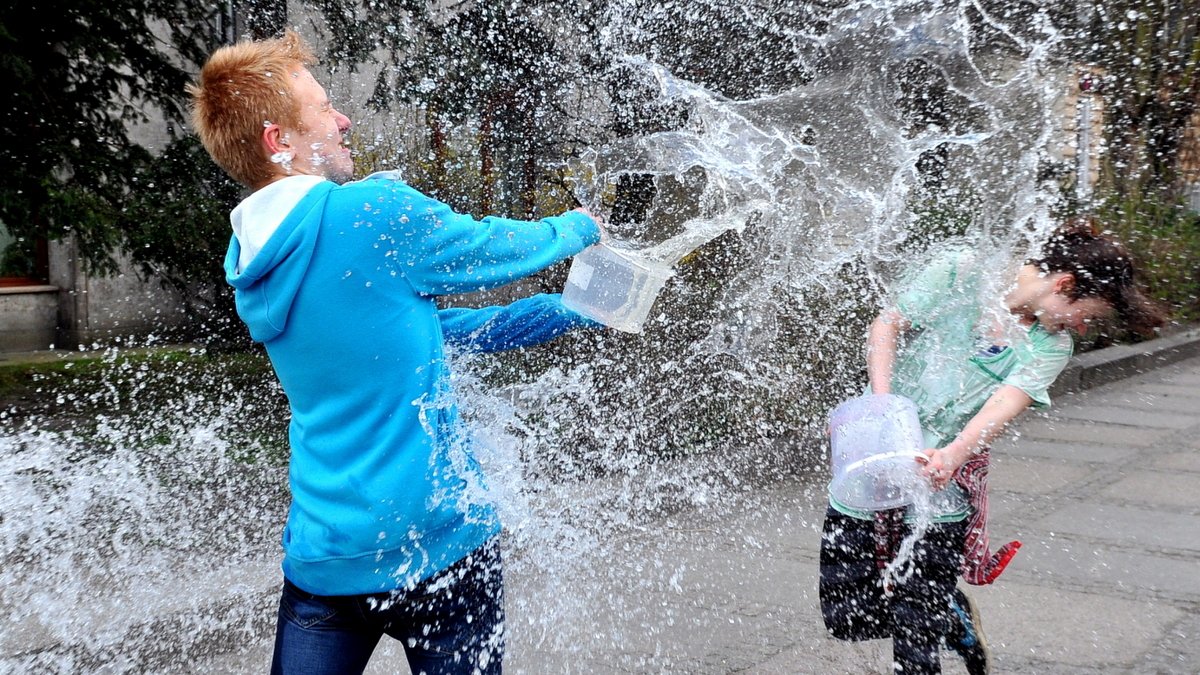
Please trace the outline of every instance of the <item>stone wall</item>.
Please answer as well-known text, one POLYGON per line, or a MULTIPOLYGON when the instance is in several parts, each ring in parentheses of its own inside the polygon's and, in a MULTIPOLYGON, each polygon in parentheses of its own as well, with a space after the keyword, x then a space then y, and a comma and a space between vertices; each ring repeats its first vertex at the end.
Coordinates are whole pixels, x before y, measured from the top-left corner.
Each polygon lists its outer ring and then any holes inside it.
POLYGON ((156 279, 142 280, 134 272, 126 257, 118 256, 120 268, 116 276, 100 277, 86 275, 75 252, 75 243, 68 241, 52 242, 49 247, 49 283, 45 284, 0 288, 0 353, 6 353, 108 345, 116 341, 141 341, 153 336, 172 338, 189 335, 190 320, 177 293, 163 287, 156 279))
POLYGON ((1180 146, 1178 162, 1181 180, 1184 186, 1184 191, 1191 209, 1200 212, 1200 110, 1197 110, 1190 118, 1185 130, 1185 136, 1180 146))
POLYGON ((0 288, 0 352, 30 351, 46 349, 55 343, 58 305, 58 288, 50 285, 0 288))
POLYGON ((58 289, 56 345, 69 348, 108 344, 116 339, 137 340, 156 335, 175 335, 186 333, 188 321, 182 302, 176 293, 161 286, 157 279, 142 280, 133 271, 126 256, 118 256, 119 272, 114 276, 100 277, 86 275, 76 254, 74 241, 55 243, 51 246, 50 283, 58 289))

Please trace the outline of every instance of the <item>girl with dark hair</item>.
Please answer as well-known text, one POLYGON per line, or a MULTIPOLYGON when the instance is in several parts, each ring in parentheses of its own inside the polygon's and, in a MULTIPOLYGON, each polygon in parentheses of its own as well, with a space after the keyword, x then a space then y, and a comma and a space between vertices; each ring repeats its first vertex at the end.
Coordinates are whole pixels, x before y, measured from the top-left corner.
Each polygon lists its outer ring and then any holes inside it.
POLYGON ((912 548, 910 571, 901 579, 884 574, 903 539, 913 531, 917 515, 909 509, 865 513, 829 499, 820 554, 820 599, 826 628, 842 640, 892 638, 894 669, 905 675, 940 672, 940 649, 943 644, 963 657, 971 675, 989 672, 988 654, 974 602, 956 586, 959 575, 970 584, 992 584, 1021 546, 1013 541, 991 553, 986 526, 989 445, 1025 408, 1051 406, 1048 390, 1073 355, 1073 334, 1085 334, 1094 321, 1114 317, 1129 329, 1145 333, 1164 323, 1162 312, 1136 287, 1134 266, 1126 250, 1112 238, 1099 233, 1091 219, 1075 219, 1056 230, 1038 256, 999 276, 994 269, 1014 265, 967 247, 949 247, 902 280, 888 307, 873 321, 868 338, 867 361, 871 394, 900 393, 916 402, 926 442, 921 471, 934 488, 932 523, 912 548))

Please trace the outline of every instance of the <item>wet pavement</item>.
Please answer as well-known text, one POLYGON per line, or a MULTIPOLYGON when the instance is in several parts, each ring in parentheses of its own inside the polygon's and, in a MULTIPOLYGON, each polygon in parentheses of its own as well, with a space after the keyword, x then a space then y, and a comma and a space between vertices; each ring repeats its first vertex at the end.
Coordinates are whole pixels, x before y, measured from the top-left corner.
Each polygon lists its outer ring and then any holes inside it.
MULTIPOLYGON (((1017 538, 1024 546, 996 585, 964 588, 978 600, 997 672, 1050 673, 1200 673, 1200 356, 1192 356, 1132 377, 1128 368, 1153 366, 1153 348, 1162 362, 1179 358, 1195 348, 1186 336, 1154 346, 1083 355, 1073 376, 1114 381, 1076 393, 1059 392, 1050 412, 1026 414, 994 449, 991 488, 993 545, 1017 538)), ((657 627, 652 631, 630 632, 619 650, 575 659, 571 652, 521 648, 519 637, 506 665, 515 672, 890 673, 890 641, 850 644, 828 638, 821 624, 817 596, 819 530, 824 506, 823 495, 802 482, 759 493, 740 514, 705 524, 654 555, 677 562, 685 570, 666 593, 643 594, 635 604, 636 625, 657 627)), ((601 635, 620 626, 623 616, 597 611, 593 631, 601 635)), ((944 654, 945 672, 966 672, 957 656, 944 654)), ((597 598, 620 597, 620 585, 597 592, 597 598)))
MULTIPOLYGON (((994 449, 991 481, 993 545, 1016 538, 1025 544, 1004 575, 993 587, 965 587, 978 601, 997 673, 1200 673, 1200 353, 1200 334, 1196 333, 1127 350, 1083 355, 1047 413, 1028 413, 994 449)), ((817 595, 819 533, 824 506, 824 475, 796 476, 767 488, 746 490, 715 517, 712 510, 683 511, 629 530, 607 543, 606 553, 572 571, 570 611, 558 617, 544 614, 553 603, 525 601, 555 592, 554 584, 527 571, 537 566, 515 564, 509 577, 509 650, 504 669, 511 673, 890 673, 890 642, 847 644, 828 638, 821 624, 817 595)), ((243 608, 235 635, 207 635, 185 662, 172 661, 170 643, 189 636, 162 634, 162 652, 138 672, 259 673, 268 670, 278 560, 237 565, 237 593, 213 601, 243 608)), ((398 644, 384 640, 367 673, 407 672, 398 644)), ((954 654, 943 654, 946 673, 966 672, 954 654)))
MULTIPOLYGON (((991 480, 993 544, 1018 538, 1024 545, 1002 578, 990 587, 965 587, 979 602, 996 673, 1200 673, 1200 356, 1193 356, 1199 337, 1129 351, 1085 354, 1067 386, 1060 387, 1052 411, 1027 414, 994 450, 991 480), (1153 365, 1148 349, 1157 349, 1162 366, 1134 376, 1129 369, 1153 365), (1081 378, 1111 382, 1073 393, 1081 378), (1179 345, 1191 350, 1162 356, 1179 345)), ((542 620, 511 600, 541 590, 538 579, 510 575, 510 650, 504 668, 515 673, 890 673, 890 641, 850 644, 827 638, 820 619, 817 595, 817 555, 824 502, 819 480, 799 478, 750 493, 720 518, 684 513, 613 544, 612 550, 628 557, 616 568, 640 571, 634 576, 597 568, 582 605, 587 613, 531 640, 524 632, 542 620)), ((265 664, 266 644, 251 653, 214 661, 206 671, 253 672, 265 664)), ((405 672, 399 648, 384 641, 368 673, 405 672)), ((960 660, 946 651, 943 662, 946 673, 965 673, 960 660)))

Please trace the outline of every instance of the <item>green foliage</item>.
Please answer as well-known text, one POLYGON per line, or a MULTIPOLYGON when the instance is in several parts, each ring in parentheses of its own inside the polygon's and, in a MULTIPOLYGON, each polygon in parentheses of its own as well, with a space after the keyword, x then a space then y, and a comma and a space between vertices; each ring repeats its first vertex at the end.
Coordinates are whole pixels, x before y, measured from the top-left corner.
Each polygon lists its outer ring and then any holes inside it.
POLYGON ((370 102, 379 110, 411 105, 424 110, 428 121, 429 155, 423 162, 404 164, 406 176, 426 178, 426 191, 473 214, 507 209, 530 217, 542 214, 546 183, 555 183, 550 167, 575 154, 581 145, 599 145, 612 138, 676 127, 687 120, 677 109, 661 109, 653 83, 644 82, 621 56, 643 53, 681 74, 725 93, 750 96, 791 87, 808 77, 789 47, 793 31, 815 27, 823 10, 802 4, 773 7, 769 21, 734 2, 701 3, 615 2, 558 3, 545 0, 485 1, 445 5, 399 0, 308 0, 321 14, 329 34, 327 58, 337 70, 376 60, 383 62, 370 102), (457 176, 447 129, 470 129, 476 134, 470 158, 478 178, 466 184, 457 176), (593 111, 607 104, 609 114, 599 119, 593 111), (628 26, 619 35, 609 29, 614 22, 628 26))
POLYGON ((828 3, 772 3, 770 10, 749 10, 740 0, 712 0, 708 2, 638 2, 637 12, 625 17, 631 24, 630 35, 637 36, 624 46, 631 54, 644 54, 676 75, 737 99, 752 98, 788 90, 813 78, 813 66, 793 50, 796 33, 818 34, 829 27, 825 16, 830 10, 828 3))
POLYGON ((0 220, 11 234, 20 239, 58 239, 69 233, 77 237, 84 263, 90 272, 114 272, 113 251, 125 242, 119 223, 126 198, 137 187, 132 181, 151 160, 150 154, 129 139, 129 124, 151 122, 153 114, 160 111, 171 124, 183 119, 183 96, 191 65, 203 59, 212 43, 211 19, 220 6, 164 0, 67 0, 30 15, 26 8, 7 1, 0 12, 0 79, 6 83, 7 101, 0 111, 0 129, 6 141, 0 147, 0 160, 7 174, 0 184, 0 220))
POLYGON ((1130 195, 1109 197, 1097 214, 1129 248, 1139 266, 1141 276, 1150 294, 1168 305, 1177 319, 1187 321, 1200 320, 1200 213, 1188 209, 1178 201, 1162 193, 1148 195, 1136 193, 1130 195))
POLYGON ((1200 11, 1199 0, 1106 0, 1094 4, 1091 25, 1078 36, 1076 60, 1095 67, 1094 84, 1104 100, 1104 152, 1095 202, 1078 204, 1069 194, 1063 199, 1066 214, 1092 211, 1132 250, 1150 294, 1168 305, 1177 320, 1200 319, 1200 216, 1183 206, 1179 153, 1189 123, 1200 104, 1200 26, 1195 19, 1200 11))
POLYGON ((430 155, 422 170, 429 178, 428 193, 474 214, 496 212, 497 189, 521 195, 521 212, 532 213, 537 185, 542 176, 537 160, 561 158, 555 154, 565 134, 562 128, 573 99, 567 89, 578 76, 575 40, 562 39, 567 27, 578 24, 577 11, 583 8, 541 0, 513 3, 488 1, 448 7, 404 0, 323 0, 309 2, 323 15, 329 35, 327 56, 334 69, 356 69, 358 64, 378 58, 384 62, 369 102, 378 110, 412 105, 426 112, 430 155), (478 135, 471 161, 477 164, 478 182, 469 193, 454 193, 449 174, 455 172, 448 128, 471 128, 478 135))
POLYGON ((113 441, 111 436, 97 432, 103 423, 129 424, 133 430, 126 438, 150 447, 170 437, 189 415, 207 415, 224 420, 219 430, 241 461, 264 459, 280 464, 287 457, 287 401, 265 356, 258 353, 214 354, 205 350, 183 348, 107 350, 101 353, 87 352, 23 362, 0 364, 0 434, 16 428, 31 419, 42 429, 67 431, 77 438, 92 438, 91 451, 100 451, 113 441), (222 411, 230 411, 227 420, 222 411))
POLYGON ((165 283, 179 292, 192 311, 232 326, 237 322, 223 320, 233 318, 232 296, 224 283, 223 260, 230 236, 228 215, 240 198, 242 188, 214 164, 195 136, 188 136, 173 142, 157 157, 139 166, 129 182, 131 191, 124 201, 124 207, 114 218, 114 223, 123 236, 123 243, 132 260, 145 275, 157 275, 165 283))
POLYGON ((1200 13, 1200 0, 1107 0, 1096 5, 1093 27, 1085 41, 1084 59, 1096 63, 1103 71, 1102 92, 1106 105, 1105 133, 1108 144, 1108 159, 1103 178, 1106 185, 1122 195, 1144 194, 1148 196, 1166 189, 1177 190, 1178 151, 1188 122, 1200 103, 1200 23, 1195 19, 1200 13))

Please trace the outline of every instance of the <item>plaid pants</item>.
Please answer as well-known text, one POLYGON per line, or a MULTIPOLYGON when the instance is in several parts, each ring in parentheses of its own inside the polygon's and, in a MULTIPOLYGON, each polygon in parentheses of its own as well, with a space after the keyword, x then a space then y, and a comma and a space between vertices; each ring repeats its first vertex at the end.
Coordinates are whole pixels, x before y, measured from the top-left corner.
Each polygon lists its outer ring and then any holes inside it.
POLYGON ((988 517, 988 476, 990 460, 990 450, 986 449, 966 462, 954 475, 955 481, 967 494, 973 510, 967 521, 962 574, 964 580, 973 585, 991 584, 1002 573, 1021 546, 1021 542, 1014 541, 1004 544, 993 554, 990 549, 987 521, 988 517))

